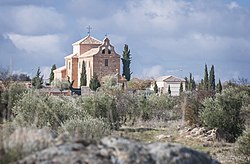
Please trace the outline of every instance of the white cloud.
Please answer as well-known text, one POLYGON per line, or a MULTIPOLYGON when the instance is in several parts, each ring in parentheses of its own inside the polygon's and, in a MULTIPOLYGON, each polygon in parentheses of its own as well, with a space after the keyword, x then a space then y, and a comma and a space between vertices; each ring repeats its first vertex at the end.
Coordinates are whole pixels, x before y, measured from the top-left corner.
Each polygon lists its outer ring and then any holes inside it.
POLYGON ((227 5, 229 9, 233 9, 238 8, 240 7, 237 2, 232 2, 227 5))
POLYGON ((44 56, 56 55, 62 53, 60 49, 61 45, 60 46, 61 38, 61 37, 57 35, 51 35, 33 36, 24 35, 14 34, 7 34, 9 38, 18 49, 26 51, 29 55, 40 55, 42 54, 44 56))
POLYGON ((19 33, 26 34, 44 34, 57 32, 62 30, 65 26, 65 24, 63 16, 57 12, 54 8, 49 8, 34 6, 17 6, 9 8, 10 9, 6 11, 8 13, 8 17, 4 19, 4 23, 9 26, 13 30, 19 33))
POLYGON ((153 77, 154 77, 154 78, 159 76, 162 75, 163 69, 163 67, 159 65, 154 65, 156 66, 153 66, 149 68, 144 68, 142 72, 142 75, 145 77, 151 77, 149 78, 153 77))
POLYGON ((51 70, 51 67, 47 66, 43 66, 39 69, 41 70, 41 75, 45 76, 44 77, 44 80, 48 81, 47 80, 49 79, 51 70))

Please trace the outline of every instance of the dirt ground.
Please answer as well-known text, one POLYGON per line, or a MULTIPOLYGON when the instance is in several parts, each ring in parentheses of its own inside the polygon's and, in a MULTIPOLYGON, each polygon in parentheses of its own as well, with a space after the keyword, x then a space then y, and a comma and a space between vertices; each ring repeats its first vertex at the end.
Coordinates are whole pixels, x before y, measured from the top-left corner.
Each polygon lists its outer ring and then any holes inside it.
POLYGON ((229 143, 228 143, 220 141, 214 141, 204 142, 198 139, 188 137, 180 133, 181 127, 181 121, 172 121, 174 122, 170 122, 166 125, 162 125, 162 123, 160 127, 155 126, 158 124, 154 124, 154 126, 151 126, 149 122, 149 124, 139 124, 141 123, 131 126, 126 126, 122 127, 119 131, 115 131, 112 135, 116 136, 120 136, 141 141, 146 143, 159 142, 165 142, 178 143, 186 146, 196 150, 202 151, 209 154, 215 159, 219 161, 223 164, 236 164, 234 152, 233 154, 235 144, 229 143))

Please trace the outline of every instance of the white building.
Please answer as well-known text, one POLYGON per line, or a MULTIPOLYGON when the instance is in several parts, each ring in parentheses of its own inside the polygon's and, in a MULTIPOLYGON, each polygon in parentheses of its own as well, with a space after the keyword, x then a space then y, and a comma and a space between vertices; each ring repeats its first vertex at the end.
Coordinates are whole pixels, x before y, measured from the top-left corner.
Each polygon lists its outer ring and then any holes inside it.
MULTIPOLYGON (((156 79, 156 83, 158 87, 158 92, 161 93, 168 93, 168 88, 170 85, 171 95, 174 96, 179 96, 179 93, 181 82, 183 86, 183 91, 184 91, 186 86, 185 85, 185 79, 177 77, 171 75, 169 76, 163 76, 159 77, 156 79)), ((154 87, 154 83, 151 87, 152 90, 154 87)))

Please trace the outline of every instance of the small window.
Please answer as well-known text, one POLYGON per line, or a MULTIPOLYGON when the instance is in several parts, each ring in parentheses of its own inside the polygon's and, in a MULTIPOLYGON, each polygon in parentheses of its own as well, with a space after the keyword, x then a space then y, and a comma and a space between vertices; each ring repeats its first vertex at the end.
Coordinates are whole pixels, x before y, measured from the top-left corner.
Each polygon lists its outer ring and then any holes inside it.
POLYGON ((105 54, 105 47, 103 47, 102 50, 102 54, 105 54))
POLYGON ((105 59, 105 66, 108 66, 108 59, 105 59))
POLYGON ((89 69, 90 67, 90 60, 89 62, 89 69))
POLYGON ((68 67, 70 71, 70 66, 71 64, 72 63, 68 62, 68 67))

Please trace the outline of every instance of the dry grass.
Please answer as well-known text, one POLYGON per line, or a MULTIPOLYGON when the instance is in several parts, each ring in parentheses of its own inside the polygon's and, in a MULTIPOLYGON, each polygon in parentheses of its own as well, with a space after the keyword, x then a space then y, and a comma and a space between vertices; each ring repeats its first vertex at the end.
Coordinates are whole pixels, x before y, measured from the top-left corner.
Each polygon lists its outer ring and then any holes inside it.
POLYGON ((165 124, 164 128, 160 127, 160 128, 153 126, 158 124, 156 123, 150 124, 146 121, 143 125, 143 122, 140 122, 132 127, 122 127, 119 131, 115 131, 112 135, 116 136, 120 136, 145 142, 145 143, 160 142, 167 142, 178 143, 194 149, 208 153, 214 158, 221 162, 222 163, 230 164, 234 164, 235 162, 235 157, 233 153, 235 144, 226 143, 222 141, 220 142, 203 142, 200 140, 192 138, 189 138, 180 134, 179 130, 181 129, 182 122, 180 121, 170 121, 172 122, 165 123, 165 124), (149 127, 146 126, 149 125, 149 127))

